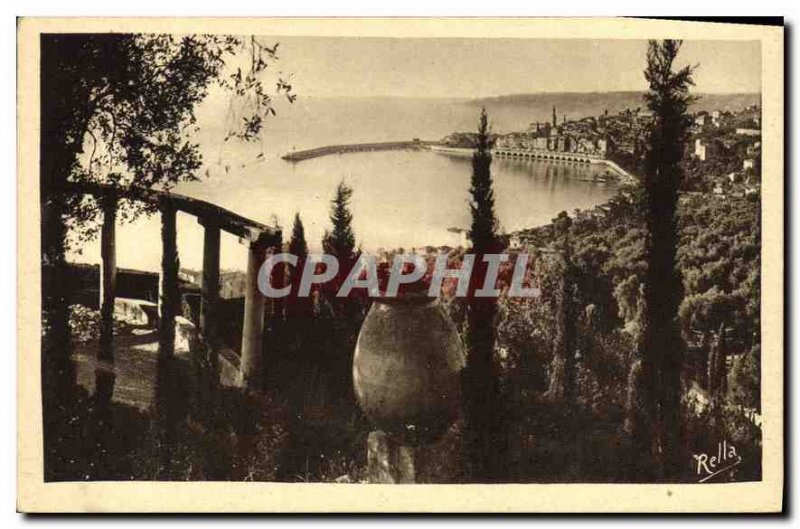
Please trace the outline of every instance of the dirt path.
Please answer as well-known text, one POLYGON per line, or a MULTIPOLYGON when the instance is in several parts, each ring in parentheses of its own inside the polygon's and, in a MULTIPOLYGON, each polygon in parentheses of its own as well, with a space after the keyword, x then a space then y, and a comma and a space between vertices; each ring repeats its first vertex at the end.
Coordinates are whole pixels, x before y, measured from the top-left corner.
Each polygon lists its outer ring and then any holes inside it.
MULTIPOLYGON (((142 409, 148 409, 153 399, 156 376, 156 363, 158 351, 158 335, 156 330, 144 329, 140 331, 124 331, 115 337, 115 367, 116 377, 113 397, 115 401, 135 406, 142 409)), ((94 373, 99 343, 98 339, 77 346, 74 357, 77 369, 78 384, 94 393, 95 377, 94 373)), ((187 355, 183 353, 179 357, 187 355)))

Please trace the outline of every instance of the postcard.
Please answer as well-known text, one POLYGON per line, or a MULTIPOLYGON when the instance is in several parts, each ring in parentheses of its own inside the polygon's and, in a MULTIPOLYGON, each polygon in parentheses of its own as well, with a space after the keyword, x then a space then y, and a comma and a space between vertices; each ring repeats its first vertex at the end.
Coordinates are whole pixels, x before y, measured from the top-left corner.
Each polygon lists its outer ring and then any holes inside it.
POLYGON ((18 25, 18 510, 25 512, 476 512, 780 512, 783 508, 783 246, 783 27, 644 19, 272 18, 20 18, 18 25))

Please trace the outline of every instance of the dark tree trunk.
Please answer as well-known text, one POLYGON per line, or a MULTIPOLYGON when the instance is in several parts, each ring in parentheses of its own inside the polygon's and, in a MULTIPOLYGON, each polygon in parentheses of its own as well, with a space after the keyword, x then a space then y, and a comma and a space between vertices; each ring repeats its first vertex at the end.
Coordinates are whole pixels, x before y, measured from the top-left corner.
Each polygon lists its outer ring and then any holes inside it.
POLYGON ((493 185, 490 168, 492 162, 490 133, 487 114, 483 108, 480 118, 474 153, 472 158, 471 195, 471 220, 470 235, 475 261, 471 277, 467 310, 467 363, 464 371, 463 390, 465 417, 464 448, 468 467, 467 471, 475 482, 495 482, 503 480, 507 445, 506 424, 500 384, 494 357, 497 306, 495 297, 474 297, 475 290, 484 284, 488 265, 483 260, 484 255, 503 251, 496 234, 497 223, 494 210, 493 185))
POLYGON ((575 384, 576 325, 577 316, 573 296, 574 286, 571 275, 571 264, 567 259, 563 272, 556 310, 556 320, 555 341, 553 347, 553 358, 550 371, 550 384, 548 390, 548 396, 553 399, 571 404, 574 400, 575 384))
POLYGON ((467 364, 464 372, 465 438, 466 452, 472 478, 477 482, 495 482, 502 479, 507 443, 502 411, 502 397, 499 385, 499 378, 494 360, 495 322, 497 311, 495 298, 472 298, 468 304, 467 341, 467 364))
POLYGON ((40 173, 42 336, 41 360, 44 452, 44 465, 46 479, 58 472, 61 465, 59 443, 70 441, 62 438, 64 424, 68 419, 71 407, 77 397, 76 369, 71 357, 72 353, 69 323, 69 285, 66 266, 67 230, 66 220, 73 200, 66 192, 66 183, 77 162, 91 110, 87 104, 88 94, 83 84, 72 82, 71 73, 65 71, 64 64, 69 63, 75 52, 75 41, 61 42, 60 37, 42 35, 40 42, 41 61, 40 106, 40 173))

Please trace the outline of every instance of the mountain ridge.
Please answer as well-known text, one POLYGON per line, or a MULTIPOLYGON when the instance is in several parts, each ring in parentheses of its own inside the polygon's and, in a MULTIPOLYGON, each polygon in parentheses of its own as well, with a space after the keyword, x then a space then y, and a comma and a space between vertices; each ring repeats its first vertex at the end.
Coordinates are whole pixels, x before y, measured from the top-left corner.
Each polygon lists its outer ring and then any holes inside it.
MULTIPOLYGON (((612 96, 616 95, 623 96, 641 96, 645 92, 634 90, 616 90, 614 91, 570 91, 548 92, 526 92, 467 98, 457 98, 460 99, 466 99, 472 102, 490 101, 533 98, 538 97, 567 96, 612 96)), ((692 92, 696 95, 702 97, 712 97, 761 96, 760 92, 692 92)))
MULTIPOLYGON (((613 92, 546 92, 504 95, 471 99, 465 103, 470 106, 486 106, 489 111, 494 107, 518 108, 531 106, 540 108, 555 107, 560 119, 562 110, 567 111, 571 114, 570 118, 579 118, 591 115, 598 115, 607 110, 611 113, 616 113, 629 108, 645 107, 644 93, 635 91, 617 91, 613 92)), ((755 92, 709 93, 696 92, 697 99, 691 106, 692 111, 711 110, 740 110, 752 104, 760 104, 762 94, 755 92)))

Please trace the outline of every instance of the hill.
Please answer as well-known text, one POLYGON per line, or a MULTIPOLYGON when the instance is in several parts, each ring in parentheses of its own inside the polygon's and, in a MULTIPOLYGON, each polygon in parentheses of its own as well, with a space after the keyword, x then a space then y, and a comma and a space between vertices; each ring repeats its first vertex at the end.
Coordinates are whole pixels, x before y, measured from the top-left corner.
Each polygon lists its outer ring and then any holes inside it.
MULTIPOLYGON (((524 129, 532 122, 538 121, 542 122, 552 120, 552 110, 555 106, 559 123, 565 114, 568 120, 600 115, 607 110, 611 115, 629 108, 644 107, 643 92, 626 91, 624 92, 590 92, 514 94, 501 96, 468 100, 461 103, 477 109, 482 106, 486 107, 493 122, 499 126, 498 132, 524 129)), ((760 93, 708 94, 698 93, 698 100, 691 109, 697 111, 725 110, 736 111, 755 103, 760 104, 761 97, 760 93)))

